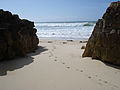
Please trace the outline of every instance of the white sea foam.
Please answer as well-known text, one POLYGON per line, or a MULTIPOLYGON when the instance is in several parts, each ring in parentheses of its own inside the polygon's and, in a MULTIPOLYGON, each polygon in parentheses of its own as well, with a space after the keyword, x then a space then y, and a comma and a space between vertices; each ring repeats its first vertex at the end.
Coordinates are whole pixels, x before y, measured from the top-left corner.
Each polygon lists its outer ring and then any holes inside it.
POLYGON ((54 23, 56 22, 52 23, 53 22, 49 23, 35 23, 35 25, 38 31, 37 34, 39 38, 55 39, 77 39, 81 40, 88 39, 90 36, 94 27, 95 23, 91 22, 77 22, 75 23, 71 22, 67 23, 69 22, 65 23, 59 22, 54 23))
POLYGON ((46 27, 44 26, 49 27, 73 27, 82 26, 86 24, 88 24, 88 22, 83 22, 85 23, 35 23, 35 26, 39 26, 46 27))

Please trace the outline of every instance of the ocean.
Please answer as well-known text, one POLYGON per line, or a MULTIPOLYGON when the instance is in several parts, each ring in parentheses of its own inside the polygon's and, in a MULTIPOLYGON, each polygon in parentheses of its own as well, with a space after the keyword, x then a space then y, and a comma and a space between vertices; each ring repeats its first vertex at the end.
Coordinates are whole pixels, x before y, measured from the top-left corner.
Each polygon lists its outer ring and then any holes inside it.
POLYGON ((90 36, 94 28, 96 22, 94 21, 78 21, 74 22, 35 22, 35 28, 37 28, 37 34, 40 39, 48 39, 63 40, 88 40, 88 39, 90 36))

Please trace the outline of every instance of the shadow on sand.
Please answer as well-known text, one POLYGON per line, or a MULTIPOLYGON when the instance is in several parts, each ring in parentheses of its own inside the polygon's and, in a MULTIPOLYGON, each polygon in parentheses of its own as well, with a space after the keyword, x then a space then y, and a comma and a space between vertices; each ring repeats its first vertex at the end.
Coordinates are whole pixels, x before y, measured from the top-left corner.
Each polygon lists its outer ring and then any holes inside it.
POLYGON ((120 69, 120 66, 118 65, 117 65, 107 62, 104 61, 104 62, 100 60, 96 59, 92 59, 95 60, 97 60, 102 62, 103 63, 107 66, 117 69, 120 69))
POLYGON ((116 69, 120 69, 120 66, 118 65, 116 65, 106 62, 103 63, 108 66, 116 69))
POLYGON ((37 50, 33 53, 31 53, 28 55, 24 57, 16 58, 18 59, 9 60, 1 61, 0 64, 0 76, 4 76, 7 75, 7 71, 14 71, 14 70, 22 68, 26 65, 28 65, 32 63, 34 58, 32 56, 38 55, 39 54, 43 52, 49 50, 44 47, 39 46, 37 50))

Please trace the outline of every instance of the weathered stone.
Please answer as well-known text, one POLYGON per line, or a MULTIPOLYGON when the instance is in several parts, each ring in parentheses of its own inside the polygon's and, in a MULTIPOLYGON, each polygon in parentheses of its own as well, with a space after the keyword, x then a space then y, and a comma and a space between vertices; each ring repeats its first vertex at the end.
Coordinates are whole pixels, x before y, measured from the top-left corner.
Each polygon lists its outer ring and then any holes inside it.
POLYGON ((26 53, 34 51, 36 49, 39 42, 39 41, 36 35, 36 31, 37 31, 34 27, 34 23, 27 20, 21 20, 18 15, 12 15, 12 13, 8 11, 6 11, 0 10, 0 60, 7 59, 11 59, 17 56, 22 56, 26 55, 26 53))
POLYGON ((86 47, 87 46, 82 46, 81 49, 85 49, 86 47))
POLYGON ((92 57, 94 59, 100 59, 102 61, 108 62, 113 64, 120 65, 120 1, 116 2, 111 3, 111 5, 107 8, 106 12, 103 16, 102 19, 99 19, 92 33, 91 37, 90 37, 86 46, 86 48, 82 56, 85 57, 92 57))

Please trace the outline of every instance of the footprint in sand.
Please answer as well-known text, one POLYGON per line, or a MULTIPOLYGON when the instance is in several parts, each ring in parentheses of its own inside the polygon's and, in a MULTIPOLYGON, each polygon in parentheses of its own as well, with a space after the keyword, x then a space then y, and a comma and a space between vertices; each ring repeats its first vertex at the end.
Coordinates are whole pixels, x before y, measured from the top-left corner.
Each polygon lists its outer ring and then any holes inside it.
POLYGON ((49 57, 52 57, 54 55, 49 55, 49 57))
POLYGON ((115 85, 110 83, 107 81, 105 81, 101 79, 98 80, 104 83, 110 85, 108 86, 112 86, 111 89, 111 90, 115 90, 119 88, 119 87, 115 85))
POLYGON ((98 77, 98 75, 94 75, 97 77, 98 77))
POLYGON ((104 81, 104 83, 109 83, 106 81, 104 81))
POLYGON ((52 57, 50 54, 49 57, 52 57))
POLYGON ((65 67, 69 69, 71 68, 69 67, 65 67))
POLYGON ((63 61, 62 64, 65 64, 63 61))
POLYGON ((104 81, 100 79, 98 80, 101 81, 107 84, 109 82, 105 81, 104 81))
POLYGON ((83 72, 83 70, 80 70, 80 72, 83 72))
POLYGON ((53 61, 58 61, 56 59, 53 61))
POLYGON ((98 80, 101 81, 101 79, 98 80))
POLYGON ((87 77, 90 79, 93 77, 89 76, 87 77))

